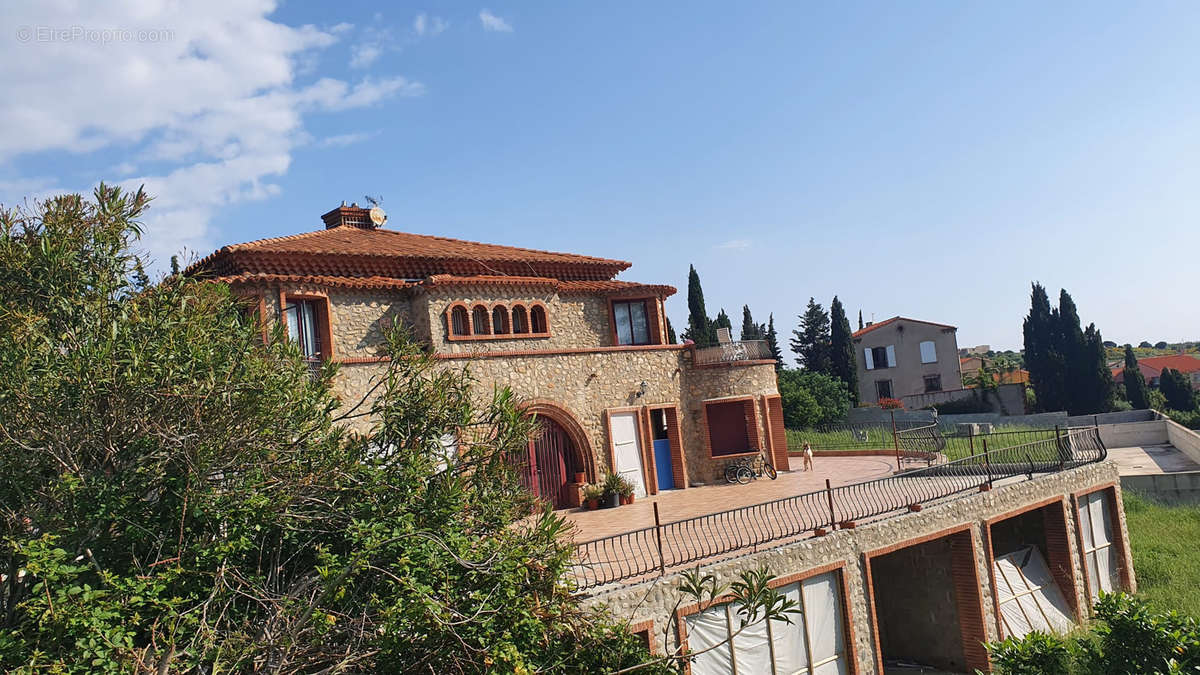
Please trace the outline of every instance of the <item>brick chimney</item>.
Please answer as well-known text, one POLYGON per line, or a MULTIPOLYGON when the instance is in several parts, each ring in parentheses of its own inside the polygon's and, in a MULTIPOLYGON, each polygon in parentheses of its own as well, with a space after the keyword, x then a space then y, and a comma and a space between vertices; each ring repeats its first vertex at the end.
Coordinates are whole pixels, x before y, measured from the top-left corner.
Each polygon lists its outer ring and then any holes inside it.
POLYGON ((321 216, 327 229, 343 226, 371 230, 376 228, 369 215, 369 209, 359 207, 356 202, 348 206, 343 202, 340 206, 321 216))

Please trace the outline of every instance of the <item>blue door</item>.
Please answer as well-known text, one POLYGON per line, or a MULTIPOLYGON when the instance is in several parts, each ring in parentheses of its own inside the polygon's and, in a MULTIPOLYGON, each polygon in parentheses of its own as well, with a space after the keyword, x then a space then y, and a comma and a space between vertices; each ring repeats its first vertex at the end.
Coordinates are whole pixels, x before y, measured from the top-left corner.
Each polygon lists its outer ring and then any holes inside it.
POLYGON ((657 482, 659 490, 667 490, 674 489, 674 478, 671 460, 671 454, 670 443, 668 439, 659 439, 653 441, 653 445, 656 469, 657 473, 657 482))

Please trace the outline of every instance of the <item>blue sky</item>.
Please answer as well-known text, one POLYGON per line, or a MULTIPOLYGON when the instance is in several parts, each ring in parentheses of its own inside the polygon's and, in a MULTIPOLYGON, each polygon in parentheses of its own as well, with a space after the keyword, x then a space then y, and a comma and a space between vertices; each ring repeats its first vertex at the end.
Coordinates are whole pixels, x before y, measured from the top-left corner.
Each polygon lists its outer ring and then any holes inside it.
POLYGON ((202 3, 136 3, 84 10, 55 2, 8 5, 0 11, 0 82, 27 95, 0 104, 0 201, 88 188, 101 179, 146 185, 160 197, 147 225, 146 249, 161 259, 183 246, 202 254, 222 244, 317 229, 320 214, 342 201, 381 194, 394 229, 626 259, 635 264, 622 278, 679 286, 667 309, 678 328, 686 321, 686 268, 697 265, 712 315, 723 306, 738 322, 743 303, 788 334, 810 296, 825 304, 837 293, 852 313, 882 319, 898 314, 958 325, 960 345, 1018 346, 1031 280, 1071 291, 1083 316, 1115 341, 1200 339, 1195 257, 1200 248, 1200 57, 1200 4, 1192 3, 655 3, 429 3, 299 2, 212 0, 202 3), (22 27, 133 28, 128 40, 23 38, 22 27), (166 37, 139 38, 136 30, 164 30, 166 37))

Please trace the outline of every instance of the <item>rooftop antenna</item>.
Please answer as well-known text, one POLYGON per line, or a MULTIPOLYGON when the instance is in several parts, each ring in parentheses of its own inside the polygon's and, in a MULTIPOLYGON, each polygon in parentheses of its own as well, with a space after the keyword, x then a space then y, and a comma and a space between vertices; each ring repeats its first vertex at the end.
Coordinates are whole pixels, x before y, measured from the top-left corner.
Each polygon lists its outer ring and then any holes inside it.
POLYGON ((387 220, 387 215, 381 206, 382 202, 382 197, 375 197, 368 195, 364 195, 365 200, 372 205, 369 211, 369 217, 371 221, 377 228, 383 226, 387 220))

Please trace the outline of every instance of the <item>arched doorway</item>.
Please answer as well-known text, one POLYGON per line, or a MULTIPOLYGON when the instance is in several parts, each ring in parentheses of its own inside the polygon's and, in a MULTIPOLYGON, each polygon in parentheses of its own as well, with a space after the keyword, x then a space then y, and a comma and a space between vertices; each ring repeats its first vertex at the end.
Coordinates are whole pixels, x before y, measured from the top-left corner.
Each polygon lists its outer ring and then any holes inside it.
POLYGON ((536 495, 550 502, 557 508, 563 508, 573 505, 566 486, 574 483, 576 474, 583 474, 584 481, 596 481, 594 460, 586 434, 576 418, 564 408, 554 402, 538 399, 523 403, 522 408, 526 414, 537 417, 538 426, 528 445, 528 450, 522 470, 522 479, 527 488, 536 495))
POLYGON ((547 418, 538 418, 538 429, 531 438, 528 445, 528 455, 523 467, 522 480, 526 487, 535 495, 551 503, 557 508, 561 508, 572 505, 567 497, 567 484, 574 481, 574 473, 583 471, 577 465, 578 452, 566 430, 554 420, 547 418))

